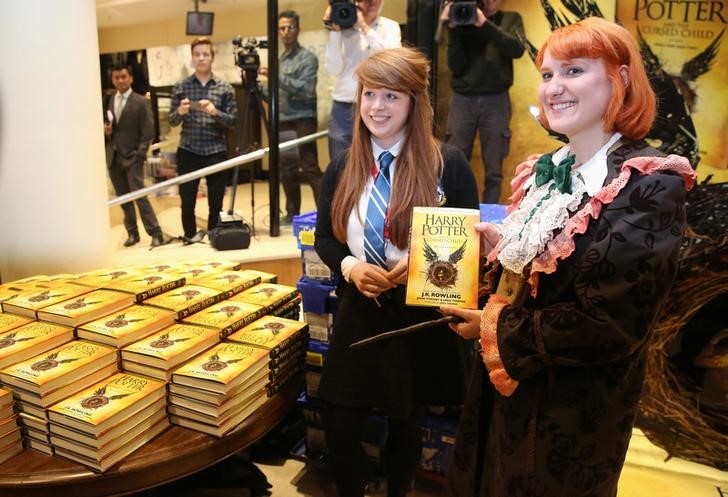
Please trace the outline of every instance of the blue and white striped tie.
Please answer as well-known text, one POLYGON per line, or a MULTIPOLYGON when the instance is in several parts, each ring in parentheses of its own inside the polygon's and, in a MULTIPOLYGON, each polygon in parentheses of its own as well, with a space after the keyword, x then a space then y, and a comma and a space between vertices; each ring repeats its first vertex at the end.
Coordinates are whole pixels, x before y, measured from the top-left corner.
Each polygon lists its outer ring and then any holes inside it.
POLYGON ((379 157, 379 172, 374 182, 367 209, 364 233, 364 249, 367 262, 386 268, 385 245, 384 235, 387 209, 391 187, 389 175, 389 166, 395 157, 388 151, 383 151, 379 157))

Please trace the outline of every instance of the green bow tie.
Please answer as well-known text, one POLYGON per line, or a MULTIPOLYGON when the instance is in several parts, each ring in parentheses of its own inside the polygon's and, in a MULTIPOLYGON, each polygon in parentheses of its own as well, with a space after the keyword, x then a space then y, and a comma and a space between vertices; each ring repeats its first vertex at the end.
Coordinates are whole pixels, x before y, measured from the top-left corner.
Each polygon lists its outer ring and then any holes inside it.
POLYGON ((568 156, 555 166, 552 161, 552 155, 547 153, 542 155, 537 161, 535 167, 536 171, 535 182, 537 186, 541 186, 553 179, 556 187, 563 193, 571 193, 571 168, 575 162, 575 157, 573 154, 568 156))

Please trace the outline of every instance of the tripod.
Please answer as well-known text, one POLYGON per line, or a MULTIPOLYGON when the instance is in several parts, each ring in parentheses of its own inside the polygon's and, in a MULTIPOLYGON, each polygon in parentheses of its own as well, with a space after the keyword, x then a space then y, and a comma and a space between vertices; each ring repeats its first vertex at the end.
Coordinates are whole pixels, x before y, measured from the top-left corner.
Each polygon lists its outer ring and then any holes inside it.
MULTIPOLYGON (((264 124, 264 129, 267 134, 268 126, 268 121, 265 109, 262 102, 263 100, 258 84, 257 73, 257 68, 243 68, 242 81, 245 91, 245 100, 243 108, 243 114, 242 125, 238 134, 236 151, 240 154, 247 153, 258 148, 260 143, 254 140, 243 150, 242 142, 247 136, 248 127, 250 119, 249 112, 251 109, 251 101, 256 105, 260 116, 264 124)), ((254 162, 250 169, 251 203, 251 229, 254 237, 256 233, 255 224, 255 191, 254 186, 256 167, 254 162)), ((228 213, 230 216, 234 215, 234 205, 237 188, 238 178, 238 170, 240 166, 236 166, 233 171, 232 180, 232 196, 230 206, 228 213)))

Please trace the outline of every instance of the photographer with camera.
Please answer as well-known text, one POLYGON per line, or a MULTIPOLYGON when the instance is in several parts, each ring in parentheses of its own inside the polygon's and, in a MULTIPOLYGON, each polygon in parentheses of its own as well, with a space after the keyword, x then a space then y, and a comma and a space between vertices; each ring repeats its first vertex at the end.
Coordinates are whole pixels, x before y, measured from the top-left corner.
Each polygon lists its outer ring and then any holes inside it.
POLYGON ((326 47, 326 69, 336 77, 332 93, 333 104, 329 123, 329 154, 331 161, 350 147, 352 142, 354 113, 353 108, 357 86, 354 74, 355 67, 370 55, 385 49, 401 46, 401 35, 399 25, 394 21, 380 15, 384 0, 349 0, 341 1, 332 0, 324 13, 323 22, 330 31, 329 41, 326 47))
MULTIPOLYGON (((194 39, 191 45, 191 54, 195 73, 176 83, 172 95, 169 116, 169 124, 173 127, 182 124, 180 143, 176 154, 179 175, 181 175, 227 160, 226 129, 234 127, 237 117, 237 111, 234 91, 231 85, 213 74, 214 50, 210 38, 202 37, 194 39)), ((199 179, 179 184, 179 192, 181 200, 182 221, 185 244, 201 241, 207 233, 203 230, 197 231, 195 215, 195 209, 199 179)), ((209 212, 207 226, 207 232, 218 224, 225 190, 227 173, 225 171, 206 176, 209 212)))
POLYGON ((511 133, 509 126, 511 115, 511 105, 508 92, 513 82, 513 59, 520 58, 525 51, 521 39, 525 38, 522 19, 518 13, 499 10, 501 0, 479 0, 475 2, 454 1, 445 3, 439 20, 447 23, 450 28, 448 36, 448 65, 452 73, 451 84, 453 92, 448 114, 446 142, 462 150, 470 161, 476 131, 478 131, 481 145, 481 155, 485 170, 485 184, 482 196, 483 203, 499 203, 502 179, 502 163, 508 153, 511 133))
MULTIPOLYGON (((279 13, 278 30, 284 49, 279 56, 279 129, 282 141, 307 136, 317 131, 317 99, 316 90, 317 82, 318 60, 312 52, 302 47, 298 41, 300 30, 299 16, 294 10, 287 10, 279 13)), ((314 201, 318 203, 318 198, 322 175, 318 162, 316 142, 309 142, 289 151, 283 151, 280 155, 280 180, 286 195, 286 217, 281 221, 285 224, 291 224, 294 216, 300 214, 301 202, 301 183, 309 184, 313 192, 314 201)), ((259 74, 268 77, 268 67, 260 67, 259 74)), ((264 94, 268 93, 265 84, 262 89, 264 94)))

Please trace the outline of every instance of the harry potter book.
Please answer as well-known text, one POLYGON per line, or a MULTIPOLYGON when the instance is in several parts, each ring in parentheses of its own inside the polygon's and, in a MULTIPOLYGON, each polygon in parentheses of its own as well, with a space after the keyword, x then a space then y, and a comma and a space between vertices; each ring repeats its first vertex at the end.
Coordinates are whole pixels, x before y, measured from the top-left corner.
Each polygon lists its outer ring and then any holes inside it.
POLYGON ((261 283, 271 283, 276 284, 278 280, 278 276, 275 274, 258 270, 246 268, 247 269, 240 269, 241 272, 245 272, 254 275, 261 277, 261 283))
POLYGON ((65 399, 49 408, 48 416, 50 421, 95 436, 99 435, 115 425, 120 423, 155 401, 166 396, 166 383, 126 373, 118 373, 113 376, 95 384, 65 399))
POLYGON ((297 288, 289 286, 270 283, 261 283, 229 298, 229 300, 254 304, 262 306, 267 313, 289 301, 296 297, 299 293, 297 288))
POLYGON ((39 433, 49 433, 48 422, 46 418, 46 413, 43 409, 40 416, 24 412, 18 412, 18 424, 23 428, 27 428, 39 433))
POLYGON ((107 269, 98 270, 79 275, 77 278, 73 280, 73 283, 87 286, 95 288, 101 288, 120 280, 126 279, 142 273, 139 269, 133 268, 105 268, 107 269))
POLYGON ((294 320, 298 320, 300 316, 301 312, 302 296, 299 294, 292 299, 271 310, 270 315, 294 320))
POLYGON ((101 457, 90 453, 80 454, 77 449, 72 450, 54 445, 56 455, 79 463, 87 467, 96 471, 103 472, 119 462, 154 438, 169 427, 169 422, 166 417, 150 428, 144 430, 138 435, 122 446, 112 452, 101 457))
POLYGON ((173 291, 153 297, 145 302, 145 304, 170 310, 174 312, 177 319, 183 319, 190 315, 203 309, 223 299, 225 295, 219 290, 212 289, 196 285, 186 285, 173 291))
POLYGON ((122 361, 128 361, 168 371, 218 342, 219 338, 218 332, 213 329, 199 326, 184 324, 175 324, 143 339, 133 343, 121 349, 121 355, 122 361))
POLYGON ((270 316, 264 316, 226 338, 228 341, 261 347, 269 351, 270 357, 275 357, 283 350, 291 346, 300 340, 302 341, 307 338, 308 330, 308 324, 304 322, 278 317, 270 316))
POLYGON ((432 306, 449 305, 476 310, 478 289, 480 236, 473 227, 480 219, 479 211, 474 209, 464 209, 429 207, 415 207, 413 211, 410 238, 406 304, 418 306, 432 306))
POLYGON ((225 421, 228 416, 247 401, 252 400, 251 397, 258 395, 268 382, 267 377, 257 375, 253 380, 247 384, 246 388, 236 388, 234 396, 229 394, 222 397, 221 402, 210 403, 172 393, 170 393, 168 410, 169 414, 176 415, 180 415, 203 422, 207 422, 213 424, 219 424, 225 421))
POLYGON ((250 399, 248 399, 248 403, 242 405, 232 412, 228 418, 218 424, 212 424, 180 415, 170 415, 170 422, 174 424, 205 433, 209 434, 216 437, 221 437, 232 431, 241 423, 267 401, 268 398, 265 391, 261 391, 250 399))
POLYGON ((135 298, 130 294, 107 290, 95 290, 78 297, 42 308, 37 313, 38 319, 75 327, 109 313, 118 311, 133 304, 135 298))
POLYGON ((167 398, 162 397, 136 412, 125 420, 109 428, 105 431, 97 435, 93 435, 76 430, 63 425, 52 423, 49 424, 49 430, 50 436, 56 436, 76 443, 89 448, 98 449, 109 446, 114 440, 118 443, 124 444, 135 437, 129 435, 129 431, 132 426, 144 429, 149 429, 159 421, 166 415, 167 398))
POLYGON ((142 305, 133 305, 120 311, 113 313, 81 326, 76 331, 78 337, 120 348, 132 343, 173 324, 176 315, 171 311, 155 307, 142 305))
POLYGON ((101 345, 85 341, 72 341, 19 363, 15 364, 0 371, 0 380, 3 384, 18 388, 42 397, 46 394, 64 386, 71 385, 75 382, 79 390, 89 385, 83 382, 89 374, 111 364, 116 365, 116 353, 114 349, 101 345))
POLYGON ((82 295, 91 291, 91 288, 69 284, 64 284, 49 288, 37 289, 22 293, 17 296, 2 303, 3 311, 22 315, 35 318, 38 310, 45 307, 82 295))
POLYGON ((184 265, 174 273, 184 277, 188 284, 191 283, 198 284, 197 282, 202 279, 209 277, 221 271, 211 267, 202 267, 195 265, 184 265))
POLYGON ((0 369, 25 360, 37 355, 43 353, 72 340, 73 336, 72 328, 51 323, 31 321, 27 324, 0 334, 0 369))
POLYGON ((2 413, 2 417, 0 417, 0 438, 8 433, 17 429, 18 428, 18 424, 16 420, 18 416, 13 413, 12 406, 8 406, 10 407, 5 410, 9 411, 9 415, 7 412, 2 413))
POLYGON ((198 401, 207 404, 219 406, 228 401, 228 399, 237 397, 240 392, 248 391, 260 382, 262 388, 269 380, 269 371, 265 363, 251 373, 248 378, 225 393, 218 393, 189 386, 172 383, 168 384, 168 390, 170 394, 175 396, 198 401))
POLYGON ((172 376, 172 383, 189 386, 219 393, 226 393, 249 378, 264 364, 268 362, 268 350, 241 344, 229 343, 221 343, 197 356, 174 372, 172 376))
POLYGON ((185 323, 193 324, 212 327, 218 330, 221 338, 225 337, 259 318, 263 313, 263 308, 258 305, 224 300, 189 316, 184 319, 185 323))
POLYGON ((19 327, 34 321, 30 317, 7 313, 0 312, 0 334, 19 327))
POLYGON ((220 271, 195 280, 196 285, 202 286, 219 290, 225 292, 225 299, 255 285, 261 282, 260 276, 238 271, 220 271))
POLYGON ((31 283, 25 283, 21 284, 17 283, 10 283, 6 284, 0 285, 0 305, 7 300, 13 299, 23 293, 38 289, 39 288, 31 283))
POLYGON ((225 260, 207 260, 194 264, 200 267, 206 268, 210 268, 214 270, 221 271, 239 271, 243 265, 239 261, 225 260))
POLYGON ((185 278, 173 273, 142 273, 123 279, 113 281, 106 283, 103 287, 107 289, 130 293, 134 296, 136 304, 143 301, 185 285, 185 278))

